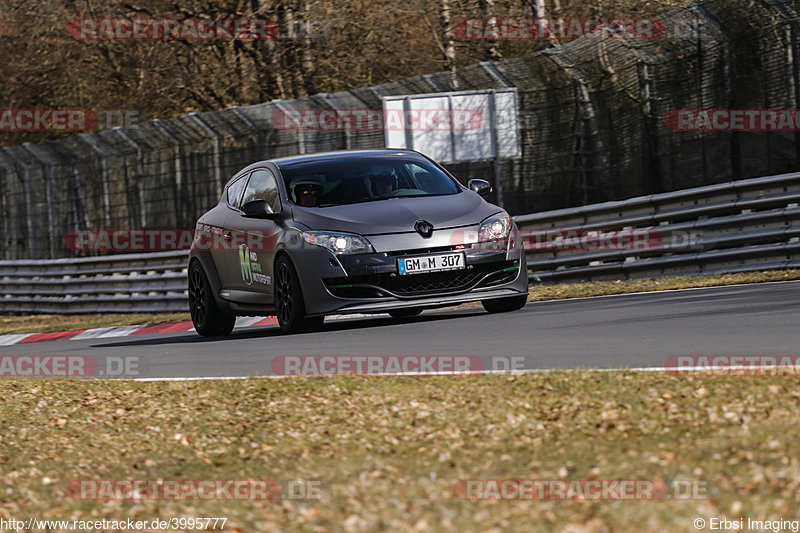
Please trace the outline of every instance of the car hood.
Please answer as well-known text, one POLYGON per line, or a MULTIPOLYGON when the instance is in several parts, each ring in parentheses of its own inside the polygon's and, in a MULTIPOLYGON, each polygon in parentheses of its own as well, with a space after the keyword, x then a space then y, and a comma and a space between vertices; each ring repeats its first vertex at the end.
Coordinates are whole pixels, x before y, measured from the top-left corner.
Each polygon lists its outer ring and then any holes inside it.
POLYGON ((425 220, 432 224, 436 230, 477 224, 487 217, 500 211, 498 207, 486 202, 477 195, 467 191, 453 195, 409 198, 398 198, 338 206, 319 208, 305 208, 293 205, 292 210, 294 220, 314 230, 323 230, 349 232, 365 235, 412 232, 416 221, 425 220))

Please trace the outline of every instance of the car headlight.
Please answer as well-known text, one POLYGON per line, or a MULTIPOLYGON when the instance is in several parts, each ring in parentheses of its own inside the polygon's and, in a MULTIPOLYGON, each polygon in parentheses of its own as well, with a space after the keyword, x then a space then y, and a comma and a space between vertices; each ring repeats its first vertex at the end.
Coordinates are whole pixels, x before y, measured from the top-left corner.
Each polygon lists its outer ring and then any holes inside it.
POLYGON ((494 215, 484 220, 481 224, 479 231, 479 242, 486 242, 496 240, 505 239, 510 233, 512 226, 512 220, 507 214, 503 213, 502 214, 494 215))
POLYGON ((356 234, 332 232, 308 231, 302 233, 303 239, 308 243, 325 248, 335 254, 346 254, 373 253, 374 249, 367 239, 356 234))

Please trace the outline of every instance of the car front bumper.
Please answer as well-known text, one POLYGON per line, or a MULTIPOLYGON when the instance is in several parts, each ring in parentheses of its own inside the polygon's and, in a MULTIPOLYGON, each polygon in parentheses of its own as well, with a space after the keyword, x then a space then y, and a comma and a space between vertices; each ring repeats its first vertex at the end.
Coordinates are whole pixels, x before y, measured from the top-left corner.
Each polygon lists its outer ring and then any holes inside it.
POLYGON ((512 240, 490 246, 474 246, 457 242, 463 231, 448 233, 442 232, 437 239, 425 239, 415 234, 369 237, 377 253, 350 255, 335 255, 323 249, 305 250, 293 257, 300 277, 307 314, 313 316, 336 314, 382 312, 405 308, 432 308, 459 304, 472 301, 514 296, 528 293, 528 279, 524 253, 512 240), (464 251, 466 268, 441 272, 400 275, 398 271, 398 258, 409 257, 464 251))

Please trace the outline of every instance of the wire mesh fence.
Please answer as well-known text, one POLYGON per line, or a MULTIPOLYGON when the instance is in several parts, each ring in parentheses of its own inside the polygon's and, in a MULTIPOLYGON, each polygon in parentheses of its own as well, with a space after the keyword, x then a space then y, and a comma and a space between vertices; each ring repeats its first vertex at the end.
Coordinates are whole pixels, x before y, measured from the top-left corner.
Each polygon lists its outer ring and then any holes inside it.
MULTIPOLYGON (((284 129, 274 117, 291 110, 381 110, 383 96, 516 87, 518 94, 522 156, 500 163, 505 207, 513 214, 551 210, 795 170, 800 166, 800 134, 796 128, 783 131, 675 131, 665 118, 678 109, 798 109, 800 97, 799 2, 795 0, 709 0, 663 14, 664 34, 652 39, 581 39, 557 45, 538 53, 501 62, 483 63, 445 73, 422 75, 384 85, 159 120, 37 144, 6 147, 0 150, 0 259, 72 257, 100 252, 70 250, 64 237, 73 229, 192 228, 197 217, 218 201, 227 178, 243 167, 257 160, 337 149, 379 148, 385 146, 382 128, 284 129)), ((493 161, 452 164, 448 167, 463 183, 472 178, 494 179, 493 161)))

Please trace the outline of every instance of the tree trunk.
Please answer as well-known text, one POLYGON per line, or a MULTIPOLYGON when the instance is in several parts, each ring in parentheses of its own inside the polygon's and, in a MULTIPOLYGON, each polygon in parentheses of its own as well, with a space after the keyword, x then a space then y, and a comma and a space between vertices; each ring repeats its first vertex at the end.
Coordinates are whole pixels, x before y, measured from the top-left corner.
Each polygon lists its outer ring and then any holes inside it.
POLYGON ((440 0, 439 4, 440 26, 440 31, 443 45, 445 66, 447 70, 451 72, 451 77, 453 88, 458 90, 458 80, 456 74, 456 59, 453 27, 451 19, 450 0, 440 0))

